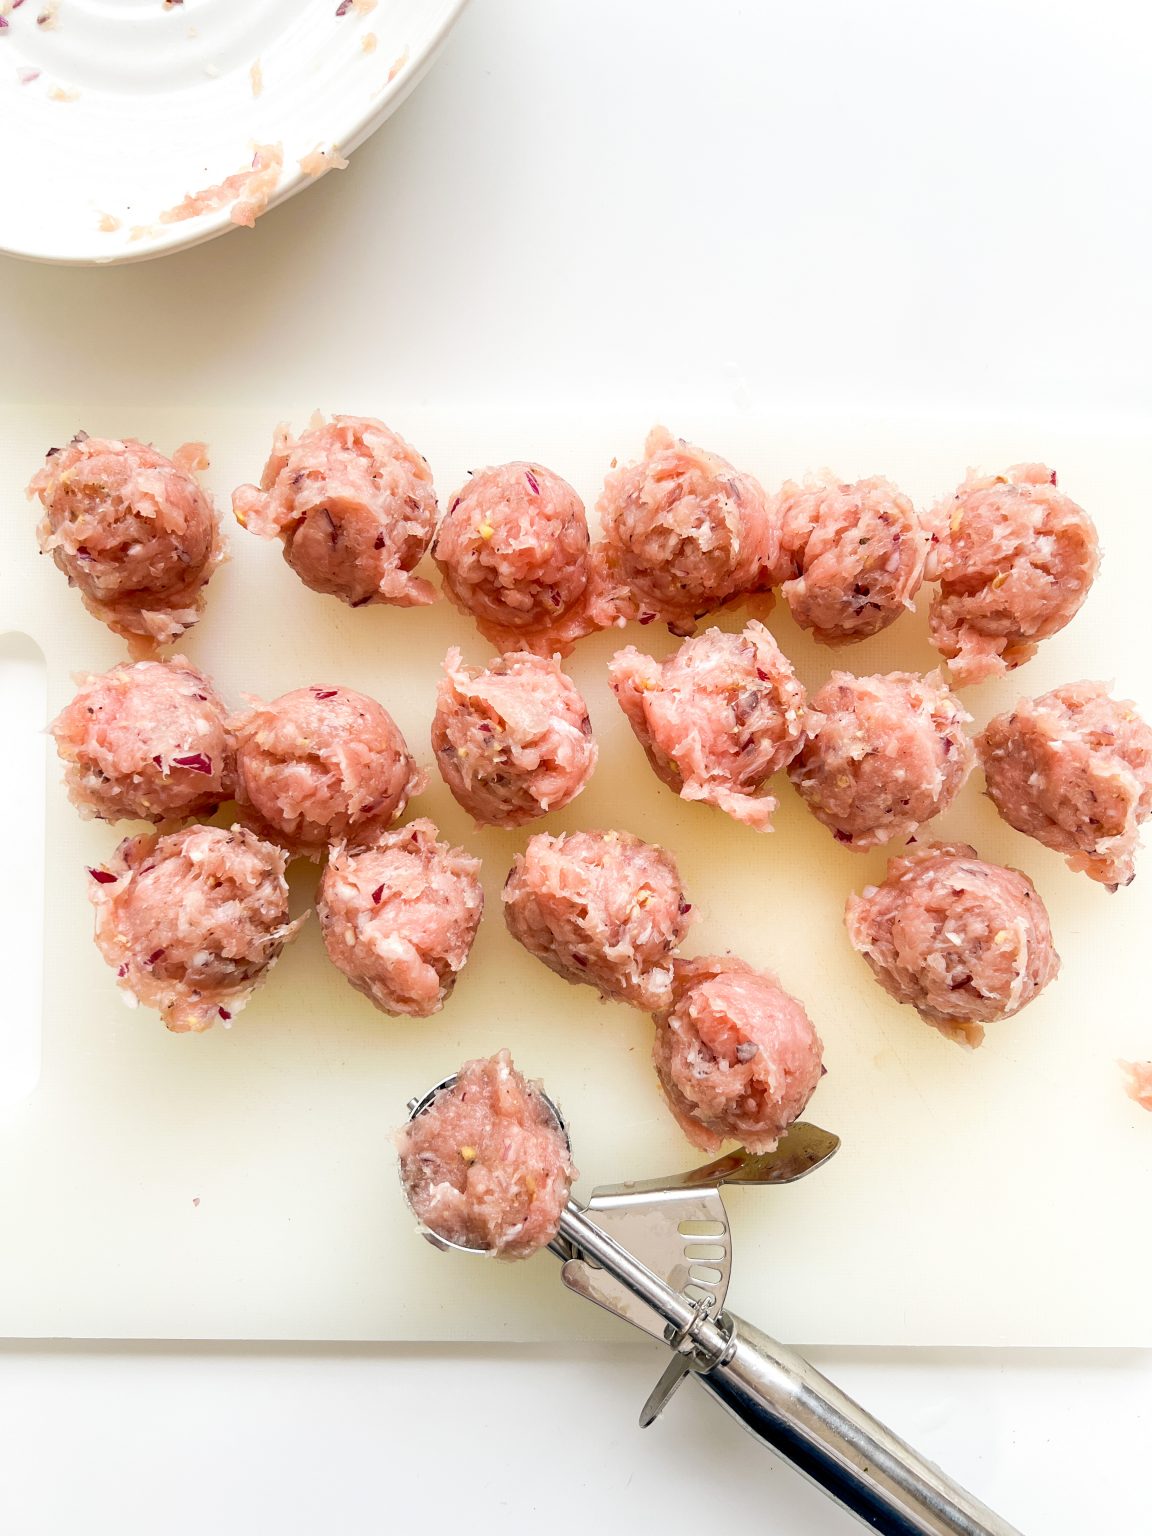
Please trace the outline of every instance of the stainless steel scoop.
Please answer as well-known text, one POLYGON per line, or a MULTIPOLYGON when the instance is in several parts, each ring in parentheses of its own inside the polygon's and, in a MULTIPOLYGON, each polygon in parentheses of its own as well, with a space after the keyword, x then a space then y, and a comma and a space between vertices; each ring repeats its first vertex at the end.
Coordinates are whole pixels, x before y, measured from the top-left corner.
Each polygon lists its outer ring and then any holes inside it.
MULTIPOLYGON (((808 1123, 797 1123, 770 1154, 754 1155, 742 1150, 684 1175, 597 1188, 584 1208, 570 1200, 550 1249, 561 1261, 561 1277, 568 1287, 670 1347, 673 1356, 640 1413, 641 1426, 652 1424, 682 1380, 690 1375, 746 1428, 872 1529, 888 1536, 1019 1536, 1018 1532, 920 1456, 797 1354, 724 1308, 733 1261, 730 1228, 722 1193, 724 1186, 792 1183, 827 1161, 839 1147, 839 1138, 808 1123)), ((410 1119, 426 1110, 456 1079, 453 1075, 407 1105, 410 1119)), ((422 1226, 423 1235, 440 1249, 484 1253, 445 1240, 422 1226)), ((567 1138, 568 1128, 555 1102, 540 1095, 567 1138)))

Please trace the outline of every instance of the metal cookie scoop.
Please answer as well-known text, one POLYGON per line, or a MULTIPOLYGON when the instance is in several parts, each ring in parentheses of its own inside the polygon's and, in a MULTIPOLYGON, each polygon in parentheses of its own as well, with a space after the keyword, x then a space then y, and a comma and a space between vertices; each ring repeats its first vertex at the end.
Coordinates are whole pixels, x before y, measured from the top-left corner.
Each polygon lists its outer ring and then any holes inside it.
MULTIPOLYGON (((679 1384, 690 1374, 749 1431, 871 1528, 888 1536, 1020 1536, 1015 1530, 915 1452, 797 1354, 724 1308, 732 1267, 732 1244, 723 1186, 792 1183, 826 1162, 840 1146, 837 1136, 802 1121, 793 1126, 772 1154, 753 1155, 742 1149, 689 1173, 595 1189, 585 1208, 569 1200, 550 1250, 561 1260, 561 1278, 569 1288, 669 1346, 674 1355, 640 1413, 642 1427, 654 1422, 679 1384)), ((408 1104, 409 1120, 422 1113, 457 1080, 453 1075, 408 1104)), ((438 1248, 475 1254, 485 1252, 448 1241, 422 1226, 423 1235, 438 1248)), ((568 1127, 553 1100, 540 1096, 566 1138, 568 1127)))

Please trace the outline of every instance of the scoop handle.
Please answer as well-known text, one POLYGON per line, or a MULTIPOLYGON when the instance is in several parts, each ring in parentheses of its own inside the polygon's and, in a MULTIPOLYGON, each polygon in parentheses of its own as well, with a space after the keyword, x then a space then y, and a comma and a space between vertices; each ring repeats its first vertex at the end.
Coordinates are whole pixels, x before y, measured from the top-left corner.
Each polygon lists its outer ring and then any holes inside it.
POLYGON ((722 1321, 731 1332, 731 1347, 719 1364, 695 1374, 701 1385, 750 1432, 782 1456, 861 1521, 884 1536, 1021 1536, 1017 1531, 948 1478, 851 1399, 798 1354, 729 1312, 722 1321))

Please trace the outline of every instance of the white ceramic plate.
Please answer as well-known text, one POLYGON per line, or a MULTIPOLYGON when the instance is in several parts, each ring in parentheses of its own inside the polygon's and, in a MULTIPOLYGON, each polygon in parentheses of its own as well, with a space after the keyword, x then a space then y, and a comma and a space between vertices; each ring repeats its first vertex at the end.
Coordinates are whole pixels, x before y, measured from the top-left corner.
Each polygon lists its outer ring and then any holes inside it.
POLYGON ((100 263, 143 259, 203 241, 232 228, 243 203, 266 196, 271 207, 313 181, 300 162, 333 149, 346 156, 398 106, 429 66, 467 0, 0 0, 0 118, 5 128, 4 198, 0 200, 0 250, 56 262, 100 263), (214 206, 192 217, 175 217, 184 198, 217 187, 214 206), (241 185, 259 146, 268 146, 273 169, 254 186, 241 185))

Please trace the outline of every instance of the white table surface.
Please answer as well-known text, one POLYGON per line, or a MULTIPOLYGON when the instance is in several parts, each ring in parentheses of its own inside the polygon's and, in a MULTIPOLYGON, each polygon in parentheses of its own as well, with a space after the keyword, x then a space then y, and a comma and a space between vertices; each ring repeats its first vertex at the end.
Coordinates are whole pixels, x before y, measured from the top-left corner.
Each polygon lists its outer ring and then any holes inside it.
MULTIPOLYGON (((16 400, 87 380, 110 400, 267 399, 270 422, 284 375, 306 358, 319 407, 354 410, 362 380, 397 401, 495 402, 539 395, 566 411, 595 396, 634 403, 638 433, 685 402, 735 410, 936 413, 958 410, 1146 422, 1152 401, 1152 212, 1147 193, 1152 131, 1146 76, 1152 12, 1123 0, 971 0, 961 8, 906 0, 812 0, 804 7, 763 0, 475 0, 436 71, 351 166, 245 232, 143 268, 69 272, 3 262, 0 395, 16 400)), ((752 1529, 826 1536, 856 1527, 687 1390, 656 1428, 640 1434, 633 1422, 660 1362, 644 1345, 560 1353, 484 1349, 50 1346, 0 1346, 0 1527, 13 1535, 281 1532, 445 1529, 463 1500, 480 1530, 752 1529)), ((1139 1354, 836 1351, 817 1362, 1032 1536, 1145 1528, 1150 1360, 1139 1354)), ((941 1276, 962 1274, 963 1254, 941 1254, 941 1276)))

